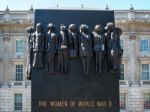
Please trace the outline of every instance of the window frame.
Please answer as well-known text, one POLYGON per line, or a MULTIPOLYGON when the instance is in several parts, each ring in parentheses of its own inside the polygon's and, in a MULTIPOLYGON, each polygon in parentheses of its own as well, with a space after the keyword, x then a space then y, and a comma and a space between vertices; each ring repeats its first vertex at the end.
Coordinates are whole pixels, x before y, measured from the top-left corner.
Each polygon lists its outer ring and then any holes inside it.
POLYGON ((125 80, 125 64, 122 63, 120 66, 120 78, 119 80, 125 80), (123 74, 123 79, 121 77, 122 75, 121 74, 123 74), (123 73, 122 70, 122 65, 123 67, 123 73))
MULTIPOLYGON (((146 64, 141 64, 141 80, 150 80, 150 64, 149 63, 146 63, 146 64), (147 71, 145 70, 144 72, 143 69, 142 65, 148 65, 148 70, 147 71), (146 75, 142 73, 145 72, 145 73, 148 72, 148 79, 147 78, 144 78, 144 76, 143 75, 146 75)), ((147 76, 146 76, 147 77, 147 76)))
POLYGON ((21 93, 15 93, 14 96, 14 111, 18 111, 19 112, 23 110, 23 94, 21 93), (21 98, 17 98, 20 100, 18 102, 16 98, 18 97, 16 97, 17 95, 21 98))
POLYGON ((143 92, 143 110, 145 111, 149 111, 150 109, 150 92, 143 92), (149 101, 148 107, 149 105, 149 108, 145 108, 145 99, 144 94, 149 94, 148 98, 149 96, 148 100, 149 99, 148 103, 149 101))
POLYGON ((123 111, 127 109, 127 93, 125 92, 121 92, 123 93, 120 93, 120 110, 123 111), (125 108, 121 108, 121 94, 123 94, 124 95, 124 99, 123 103, 125 103, 125 107, 124 105, 125 108))
POLYGON ((140 39, 140 52, 143 54, 148 54, 149 50, 149 40, 147 38, 144 38, 140 39), (143 44, 142 46, 142 41, 147 41, 147 46, 147 50, 144 50, 144 48, 146 45, 144 46, 143 44), (142 47, 143 47, 143 48, 142 49, 142 47))
POLYGON ((122 39, 120 39, 120 45, 123 50, 124 48, 124 40, 122 39))
POLYGON ((16 64, 15 67, 15 81, 23 81, 24 79, 24 65, 22 64, 16 64), (22 66, 22 68, 18 68, 17 70, 17 66, 22 66), (23 76, 20 76, 18 75, 22 75, 23 76), (17 73, 18 70, 18 74, 17 73), (18 76, 18 78, 16 77, 18 76))
MULTIPOLYGON (((19 55, 21 55, 25 53, 25 43, 24 39, 16 39, 15 42, 15 53, 19 55), (17 45, 17 41, 23 41, 23 45, 18 47, 17 45), (18 52, 17 48, 21 49, 22 47, 22 51, 20 50, 22 52, 18 52)), ((21 45, 21 44, 20 43, 20 45, 21 45)))

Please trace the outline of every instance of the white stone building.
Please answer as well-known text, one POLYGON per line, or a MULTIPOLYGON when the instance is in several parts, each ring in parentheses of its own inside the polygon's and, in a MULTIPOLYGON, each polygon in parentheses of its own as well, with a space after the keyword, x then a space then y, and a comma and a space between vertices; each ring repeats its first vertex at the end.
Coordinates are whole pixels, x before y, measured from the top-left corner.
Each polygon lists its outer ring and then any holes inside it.
POLYGON ((25 49, 26 33, 26 29, 27 27, 32 25, 33 23, 34 13, 32 9, 27 11, 11 11, 10 12, 8 8, 4 11, 0 11, 0 112, 16 112, 18 110, 23 110, 20 112, 30 112, 31 108, 31 82, 26 80, 25 74, 26 58, 25 49))
MULTIPOLYGON (((122 64, 122 71, 120 75, 120 98, 121 112, 150 112, 150 10, 135 10, 132 8, 129 10, 115 10, 115 16, 116 26, 123 28, 123 34, 121 37, 121 44, 124 49, 124 52, 122 64)), ((25 48, 26 40, 26 26, 32 26, 34 22, 34 10, 32 9, 24 11, 19 10, 13 11, 9 10, 8 8, 4 11, 0 11, 0 112, 31 112, 31 82, 26 80, 25 72, 26 60, 25 48)))

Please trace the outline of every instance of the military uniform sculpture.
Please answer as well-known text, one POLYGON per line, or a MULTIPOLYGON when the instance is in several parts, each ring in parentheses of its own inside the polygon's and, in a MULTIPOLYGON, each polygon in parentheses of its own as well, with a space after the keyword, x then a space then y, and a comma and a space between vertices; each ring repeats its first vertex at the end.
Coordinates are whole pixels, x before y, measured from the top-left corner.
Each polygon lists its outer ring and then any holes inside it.
POLYGON ((120 63, 119 58, 120 53, 121 55, 123 54, 119 52, 121 51, 120 40, 120 35, 121 35, 120 33, 122 32, 121 29, 118 28, 116 31, 116 28, 115 28, 113 23, 108 23, 106 27, 106 31, 107 31, 105 38, 106 38, 106 45, 107 49, 106 47, 107 53, 106 51, 107 55, 109 68, 109 71, 114 72, 118 72, 119 70, 120 63))
POLYGON ((80 30, 79 43, 79 55, 80 55, 83 67, 83 74, 87 74, 89 73, 89 69, 91 58, 93 55, 92 40, 92 35, 89 31, 89 27, 85 24, 83 24, 80 26, 80 30))
POLYGON ((69 45, 69 56, 72 57, 77 57, 78 53, 78 37, 77 26, 74 24, 70 24, 69 27, 68 37, 69 45))
POLYGON ((33 60, 33 65, 31 65, 35 68, 43 68, 43 59, 44 45, 44 40, 45 36, 43 31, 43 27, 41 23, 38 23, 36 26, 36 30, 33 34, 33 57, 34 55, 33 60))
POLYGON ((58 49, 58 71, 65 72, 67 72, 68 64, 67 60, 68 62, 68 42, 67 27, 66 26, 62 24, 60 27, 60 32, 59 39, 58 44, 59 42, 58 49))
POLYGON ((96 68, 96 72, 101 72, 102 70, 102 63, 104 56, 104 52, 105 48, 104 50, 105 46, 104 47, 105 43, 105 39, 102 27, 101 25, 97 25, 96 24, 95 29, 93 32, 93 44, 94 42, 93 48, 95 55, 95 60, 96 68))
POLYGON ((46 70, 50 73, 54 73, 55 69, 55 60, 58 47, 58 36, 55 32, 55 25, 53 23, 49 23, 47 27, 48 29, 48 31, 46 37, 46 63, 47 67, 46 65, 46 70))
POLYGON ((88 25, 84 24, 81 24, 79 30, 75 24, 70 24, 68 29, 67 31, 67 26, 63 24, 60 25, 60 30, 58 34, 55 30, 56 28, 53 23, 49 23, 47 27, 48 31, 45 35, 43 28, 43 27, 41 23, 37 23, 35 32, 33 32, 33 28, 29 28, 27 29, 28 37, 28 54, 29 54, 27 59, 28 61, 27 69, 28 79, 31 79, 31 72, 33 68, 37 69, 41 68, 45 68, 48 73, 62 72, 63 73, 68 72, 68 62, 69 58, 77 58, 79 57, 81 59, 83 74, 89 74, 90 65, 92 57, 94 56, 95 60, 95 71, 99 73, 102 72, 102 63, 105 57, 106 60, 107 58, 108 66, 108 71, 114 73, 118 73, 120 68, 121 59, 123 52, 123 51, 120 45, 120 37, 123 31, 119 28, 115 28, 114 24, 112 23, 107 23, 107 24, 104 30, 101 25, 97 24, 93 32, 90 32, 88 25), (45 54, 44 56, 44 51, 46 52, 45 54), (45 64, 46 66, 42 65, 45 64))
POLYGON ((27 42, 27 53, 28 51, 27 56, 27 65, 28 65, 26 69, 27 76, 27 80, 28 78, 30 81, 31 77, 32 70, 33 58, 33 39, 32 35, 34 30, 33 29, 32 27, 28 27, 27 30, 28 35, 27 42))

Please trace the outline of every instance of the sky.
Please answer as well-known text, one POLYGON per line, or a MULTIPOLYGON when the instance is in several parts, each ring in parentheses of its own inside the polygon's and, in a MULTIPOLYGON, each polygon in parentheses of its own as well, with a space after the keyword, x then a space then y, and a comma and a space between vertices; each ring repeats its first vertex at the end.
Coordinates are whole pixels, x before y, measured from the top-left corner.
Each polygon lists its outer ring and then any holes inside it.
POLYGON ((115 10, 118 9, 129 9, 131 7, 131 3, 132 4, 135 10, 142 10, 142 9, 146 10, 150 10, 150 0, 0 0, 0 9, 1 11, 6 9, 7 4, 10 10, 29 10, 32 4, 34 9, 44 9, 55 8, 57 7, 57 3, 59 8, 80 8, 82 3, 83 5, 83 7, 86 8, 94 8, 105 9, 107 3, 109 7, 109 9, 115 10))

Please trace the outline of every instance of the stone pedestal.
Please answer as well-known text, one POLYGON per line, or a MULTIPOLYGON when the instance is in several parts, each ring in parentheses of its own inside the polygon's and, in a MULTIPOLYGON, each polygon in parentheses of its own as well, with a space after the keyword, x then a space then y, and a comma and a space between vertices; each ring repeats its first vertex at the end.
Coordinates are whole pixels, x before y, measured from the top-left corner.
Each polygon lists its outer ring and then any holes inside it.
MULTIPOLYGON (((89 75, 84 75, 82 67, 81 59, 78 55, 77 57, 68 59, 68 73, 63 73, 55 71, 55 73, 51 74, 45 71, 45 68, 39 69, 33 69, 32 76, 32 112, 119 112, 119 74, 113 74, 108 72, 108 64, 106 60, 106 55, 103 64, 102 73, 95 72, 95 58, 93 55, 90 65, 89 75)), ((41 22, 45 28, 49 22, 55 23, 57 31, 59 29, 59 25, 64 24, 67 26, 73 23, 78 26, 81 24, 85 23, 90 26, 91 32, 96 24, 101 24, 105 26, 107 22, 114 22, 114 15, 113 11, 86 10, 35 10, 35 24, 41 22)))

